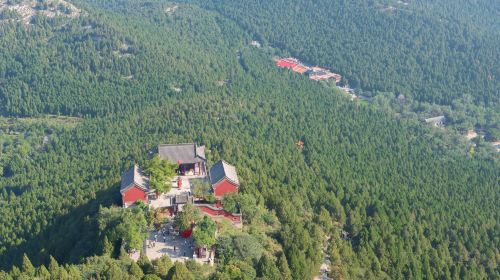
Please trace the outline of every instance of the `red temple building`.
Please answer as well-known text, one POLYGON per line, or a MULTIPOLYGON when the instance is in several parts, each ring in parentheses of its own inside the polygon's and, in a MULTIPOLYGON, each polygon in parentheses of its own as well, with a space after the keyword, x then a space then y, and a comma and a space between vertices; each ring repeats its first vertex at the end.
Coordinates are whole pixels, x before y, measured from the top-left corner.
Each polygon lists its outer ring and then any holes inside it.
POLYGON ((158 209, 171 216, 183 211, 183 207, 187 204, 192 204, 200 209, 202 213, 216 220, 223 219, 229 221, 234 225, 238 227, 242 225, 242 215, 237 213, 232 213, 224 209, 222 203, 222 197, 227 194, 238 192, 240 184, 235 167, 222 160, 218 161, 210 168, 210 172, 206 172, 205 146, 197 146, 194 142, 187 144, 167 144, 158 146, 159 155, 161 160, 167 160, 178 164, 177 170, 178 174, 173 179, 171 183, 173 187, 169 192, 159 194, 156 190, 150 188, 149 179, 142 169, 137 164, 126 171, 122 175, 120 192, 122 197, 122 203, 124 208, 131 207, 140 200, 153 209, 158 209), (203 181, 207 180, 211 185, 213 193, 217 201, 213 204, 197 201, 191 193, 190 184, 190 180, 199 180, 203 181))
POLYGON ((149 204, 150 199, 155 199, 156 195, 155 191, 149 188, 149 181, 142 170, 138 165, 135 165, 122 174, 121 186, 120 191, 122 198, 123 207, 128 207, 134 204, 139 200, 149 204))
POLYGON ((178 171, 179 175, 188 176, 206 176, 206 167, 205 146, 199 146, 195 143, 186 143, 184 144, 162 144, 158 146, 158 152, 161 160, 166 160, 172 163, 177 163, 179 166, 178 171))
POLYGON ((237 175, 235 167, 222 160, 220 160, 211 167, 210 172, 210 181, 215 196, 218 200, 224 195, 228 193, 237 193, 240 184, 237 175))

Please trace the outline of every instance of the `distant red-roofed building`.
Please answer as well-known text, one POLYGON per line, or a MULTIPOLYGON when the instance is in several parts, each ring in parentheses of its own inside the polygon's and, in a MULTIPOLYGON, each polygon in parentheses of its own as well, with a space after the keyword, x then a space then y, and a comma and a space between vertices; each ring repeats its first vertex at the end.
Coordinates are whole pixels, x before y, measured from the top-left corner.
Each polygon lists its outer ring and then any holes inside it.
POLYGON ((281 68, 283 68, 292 69, 298 65, 299 65, 299 61, 293 58, 283 58, 285 59, 281 59, 277 61, 276 60, 276 65, 281 68))
POLYGON ((311 70, 310 70, 306 72, 311 80, 319 81, 320 80, 324 80, 332 78, 336 79, 336 83, 337 83, 341 81, 341 76, 338 74, 330 72, 329 70, 317 67, 312 67, 311 70))
POLYGON ((293 71, 298 73, 303 74, 309 70, 309 68, 301 64, 299 64, 292 68, 293 71))

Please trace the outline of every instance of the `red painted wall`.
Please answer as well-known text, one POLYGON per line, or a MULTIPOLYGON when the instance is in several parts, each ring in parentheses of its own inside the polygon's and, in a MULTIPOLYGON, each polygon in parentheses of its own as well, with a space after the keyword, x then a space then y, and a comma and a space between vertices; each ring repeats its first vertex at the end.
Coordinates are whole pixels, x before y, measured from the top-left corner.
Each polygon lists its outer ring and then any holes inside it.
POLYGON ((214 190, 214 195, 217 197, 222 197, 224 194, 229 193, 234 193, 238 191, 238 187, 237 186, 226 179, 224 179, 212 187, 214 190))
POLYGON ((123 203, 129 204, 129 205, 134 203, 138 200, 141 200, 147 203, 148 202, 146 192, 139 188, 135 186, 130 188, 124 193, 123 192, 122 197, 123 203))
POLYGON ((227 211, 222 209, 216 210, 210 208, 206 206, 198 206, 199 209, 206 214, 213 217, 223 217, 230 220, 234 222, 241 222, 241 216, 237 215, 234 215, 227 211))

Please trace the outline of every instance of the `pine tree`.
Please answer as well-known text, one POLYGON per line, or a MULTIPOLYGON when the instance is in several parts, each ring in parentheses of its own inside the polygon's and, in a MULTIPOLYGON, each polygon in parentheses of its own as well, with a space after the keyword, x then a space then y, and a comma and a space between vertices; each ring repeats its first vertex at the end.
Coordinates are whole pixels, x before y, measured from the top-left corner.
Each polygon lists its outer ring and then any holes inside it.
POLYGON ((3 271, 0 271, 0 279, 3 280, 12 280, 12 277, 7 273, 3 271))
POLYGON ((176 262, 169 272, 169 277, 166 277, 172 280, 192 280, 196 279, 194 277, 189 271, 184 264, 180 262, 176 262))
POLYGON ((34 267, 29 259, 25 253, 23 256, 21 269, 22 267, 22 272, 32 277, 34 276, 36 271, 34 267))
POLYGON ((69 279, 73 280, 82 279, 82 275, 80 271, 77 266, 73 265, 70 266, 66 268, 68 276, 68 280, 69 279))
POLYGON ((51 279, 56 279, 57 276, 59 272, 59 265, 57 261, 51 256, 50 255, 50 260, 48 269, 51 275, 51 279))
POLYGON ((139 259, 138 258, 137 263, 144 273, 145 274, 150 274, 154 273, 154 270, 152 264, 148 258, 144 253, 145 252, 141 251, 139 259))
POLYGON ((105 276, 107 280, 120 280, 125 279, 127 275, 121 269, 117 264, 113 263, 112 263, 106 271, 105 276))
POLYGON ((141 279, 144 275, 144 274, 142 270, 136 262, 132 261, 132 262, 129 269, 129 275, 135 277, 135 279, 141 279))
POLYGON ((102 243, 102 255, 108 256, 112 256, 114 249, 113 244, 108 240, 107 236, 104 236, 102 243))
POLYGON ((264 279, 275 280, 280 280, 281 278, 281 274, 279 270, 271 259, 265 255, 263 255, 260 260, 258 266, 258 270, 257 268, 258 275, 264 279))
POLYGON ((155 274, 163 278, 165 278, 167 275, 170 269, 172 268, 173 264, 170 258, 166 255, 165 255, 160 258, 155 260, 152 262, 154 269, 155 274))
POLYGON ((20 277, 22 273, 20 269, 16 266, 13 266, 11 270, 10 274, 12 277, 12 278, 16 279, 20 277))
POLYGON ((42 264, 41 266, 37 268, 35 275, 37 278, 44 279, 50 279, 50 273, 44 265, 42 264))
POLYGON ((278 259, 278 267, 281 272, 282 278, 284 280, 292 280, 292 278, 291 271, 290 271, 286 257, 284 254, 283 255, 282 253, 278 259))
POLYGON ((149 274, 145 275, 142 279, 143 280, 160 280, 162 279, 158 276, 154 274, 149 274))
POLYGON ((120 248, 119 256, 119 260, 131 260, 130 256, 127 253, 123 247, 120 248))
POLYGON ((59 266, 58 262, 51 256, 50 255, 49 271, 51 275, 51 280, 56 280, 69 278, 68 277, 67 271, 64 268, 59 266))

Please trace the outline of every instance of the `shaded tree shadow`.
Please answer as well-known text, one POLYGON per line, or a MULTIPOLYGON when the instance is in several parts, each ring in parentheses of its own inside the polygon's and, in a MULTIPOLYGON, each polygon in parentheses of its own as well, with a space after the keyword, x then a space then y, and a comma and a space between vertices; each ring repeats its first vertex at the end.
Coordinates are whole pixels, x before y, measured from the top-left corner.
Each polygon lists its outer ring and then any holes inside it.
POLYGON ((37 235, 25 237, 28 239, 19 245, 8 247, 6 251, 0 256, 0 269, 9 270, 13 265, 20 266, 24 252, 25 252, 35 266, 42 264, 47 265, 52 255, 59 263, 80 263, 85 258, 100 253, 99 231, 96 216, 100 207, 108 207, 112 205, 121 205, 121 199, 119 193, 119 182, 108 189, 98 191, 95 195, 95 199, 91 199, 86 203, 75 207, 66 214, 58 217, 53 221, 37 235))

